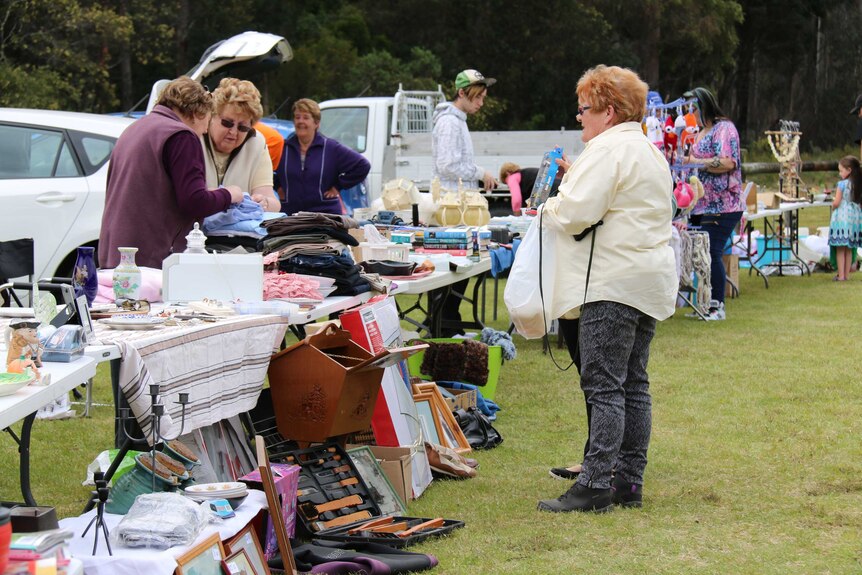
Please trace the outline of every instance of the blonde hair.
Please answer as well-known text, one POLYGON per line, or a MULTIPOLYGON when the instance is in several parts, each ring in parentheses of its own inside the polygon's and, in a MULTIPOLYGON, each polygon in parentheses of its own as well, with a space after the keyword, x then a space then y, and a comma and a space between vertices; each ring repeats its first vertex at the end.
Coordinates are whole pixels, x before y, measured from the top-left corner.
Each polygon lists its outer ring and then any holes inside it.
POLYGON ((520 170, 520 166, 514 163, 510 162, 504 162, 500 169, 499 176, 499 181, 504 182, 508 176, 520 170))
POLYGON ((460 96, 460 92, 463 92, 463 97, 471 101, 479 97, 482 93, 487 91, 488 87, 484 84, 473 84, 459 90, 459 98, 460 96))
POLYGON ((646 114, 646 98, 649 86, 632 70, 615 66, 599 65, 586 71, 578 81, 576 92, 578 97, 589 101, 591 107, 595 110, 603 109, 609 106, 613 106, 620 123, 631 121, 641 121, 646 114))
POLYGON ((321 116, 321 112, 319 106, 316 101, 306 98, 302 98, 295 102, 292 107, 292 111, 294 114, 298 111, 301 113, 307 113, 311 115, 315 122, 320 122, 321 116))
POLYGON ((170 108, 182 116, 188 118, 202 118, 213 111, 213 97, 202 84, 186 76, 182 76, 167 84, 160 95, 157 104, 165 106, 170 108))
POLYGON ((237 107, 243 115, 248 116, 252 125, 258 122, 263 115, 260 93, 252 82, 235 78, 222 78, 217 89, 213 91, 214 105, 216 114, 220 114, 230 105, 237 107))

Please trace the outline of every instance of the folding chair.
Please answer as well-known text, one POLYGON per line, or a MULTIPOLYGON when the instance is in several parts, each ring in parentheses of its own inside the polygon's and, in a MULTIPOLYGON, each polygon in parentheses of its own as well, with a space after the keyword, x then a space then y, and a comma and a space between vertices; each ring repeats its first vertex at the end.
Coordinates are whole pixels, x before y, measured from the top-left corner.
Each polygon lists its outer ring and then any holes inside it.
MULTIPOLYGON (((24 238, 0 242, 0 284, 7 284, 9 279, 26 276, 31 283, 35 273, 34 250, 34 238, 24 238)), ((0 306, 10 308, 13 300, 17 307, 25 307, 11 286, 0 291, 0 306)))

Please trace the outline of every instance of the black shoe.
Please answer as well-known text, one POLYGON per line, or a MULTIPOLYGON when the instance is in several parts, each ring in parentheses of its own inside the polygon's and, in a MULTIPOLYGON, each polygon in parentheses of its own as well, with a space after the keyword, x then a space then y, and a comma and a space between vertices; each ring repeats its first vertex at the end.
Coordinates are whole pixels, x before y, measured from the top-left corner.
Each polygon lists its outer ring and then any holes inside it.
POLYGON ((601 513, 611 511, 613 507, 611 499, 611 489, 593 489, 576 483, 565 493, 556 499, 538 501, 538 509, 542 511, 557 512, 569 512, 576 511, 601 513))
POLYGON ((630 483, 625 480, 620 476, 616 476, 613 480, 611 489, 612 491, 612 500, 613 504, 631 508, 638 508, 642 507, 643 491, 642 485, 630 483))
POLYGON ((567 468, 563 467, 550 468, 549 473, 552 478, 560 480, 572 481, 576 480, 580 472, 572 471, 567 468))

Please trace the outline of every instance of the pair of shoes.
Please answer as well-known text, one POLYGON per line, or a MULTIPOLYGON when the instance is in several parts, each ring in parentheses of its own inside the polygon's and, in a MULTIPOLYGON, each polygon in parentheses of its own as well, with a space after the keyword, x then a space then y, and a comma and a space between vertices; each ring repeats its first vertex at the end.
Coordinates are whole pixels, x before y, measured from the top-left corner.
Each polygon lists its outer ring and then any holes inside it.
MULTIPOLYGON (((567 467, 557 467, 549 469, 549 474, 552 478, 560 480, 572 481, 576 480, 580 472, 581 471, 573 471, 567 467)), ((574 465, 570 467, 580 467, 580 465, 574 465)))
POLYGON ((475 468, 468 464, 462 456, 453 450, 429 442, 425 442, 425 451, 433 474, 440 476, 462 479, 471 478, 476 476, 477 472, 475 468))
POLYGON ((541 511, 556 512, 589 512, 602 513, 611 511, 613 506, 611 499, 611 489, 594 489, 576 483, 565 493, 556 499, 539 501, 537 508, 541 511))
POLYGON ((716 300, 711 300, 708 311, 705 317, 705 321, 720 321, 726 319, 726 314, 724 304, 724 302, 720 302, 716 300))
POLYGON ((611 497, 613 504, 629 508, 638 508, 642 507, 643 493, 643 486, 628 482, 618 475, 614 477, 611 488, 612 492, 611 497))

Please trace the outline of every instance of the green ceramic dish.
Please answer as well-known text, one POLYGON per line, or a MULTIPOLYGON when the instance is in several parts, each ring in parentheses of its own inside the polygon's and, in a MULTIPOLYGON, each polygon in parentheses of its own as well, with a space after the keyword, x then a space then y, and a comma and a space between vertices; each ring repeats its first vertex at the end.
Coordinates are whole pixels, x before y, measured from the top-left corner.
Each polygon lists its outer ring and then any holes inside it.
POLYGON ((2 372, 0 375, 0 396, 10 395, 22 388, 35 381, 35 377, 31 374, 2 372))

